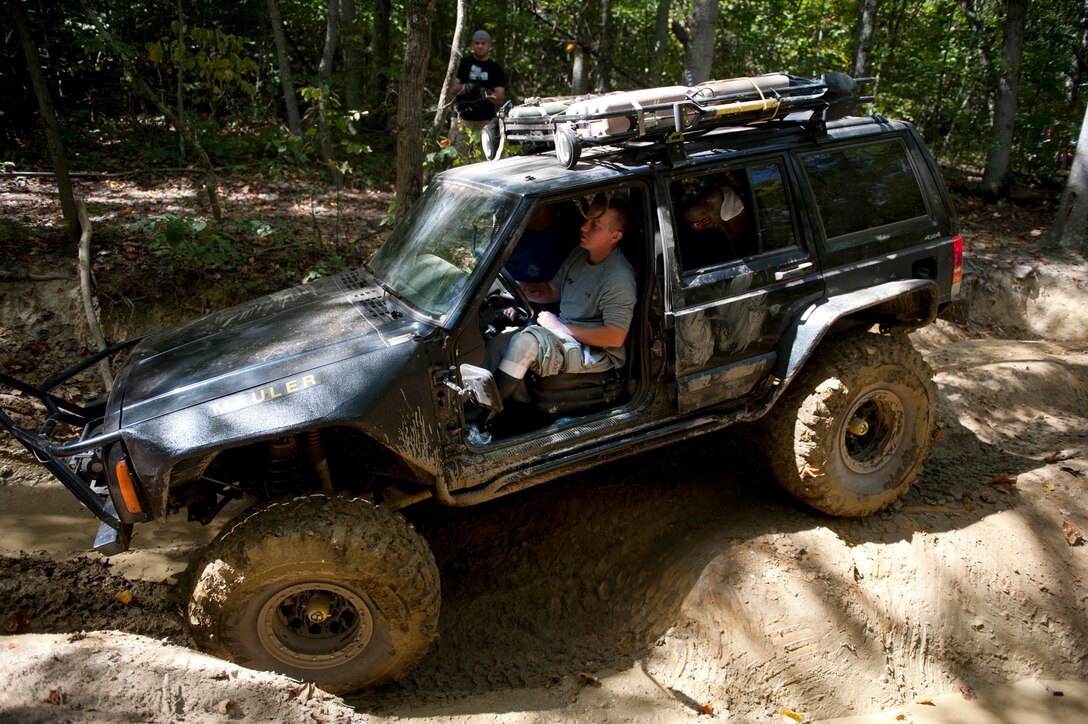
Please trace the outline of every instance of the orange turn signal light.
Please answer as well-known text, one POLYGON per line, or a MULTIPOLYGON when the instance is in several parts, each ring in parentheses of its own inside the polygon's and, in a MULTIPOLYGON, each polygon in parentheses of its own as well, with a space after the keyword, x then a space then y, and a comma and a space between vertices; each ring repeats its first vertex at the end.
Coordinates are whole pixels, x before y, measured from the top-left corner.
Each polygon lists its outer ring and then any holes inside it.
POLYGON ((122 460, 117 463, 115 470, 117 479, 124 503, 129 512, 134 514, 142 512, 142 507, 139 501, 128 465, 126 460, 122 460))

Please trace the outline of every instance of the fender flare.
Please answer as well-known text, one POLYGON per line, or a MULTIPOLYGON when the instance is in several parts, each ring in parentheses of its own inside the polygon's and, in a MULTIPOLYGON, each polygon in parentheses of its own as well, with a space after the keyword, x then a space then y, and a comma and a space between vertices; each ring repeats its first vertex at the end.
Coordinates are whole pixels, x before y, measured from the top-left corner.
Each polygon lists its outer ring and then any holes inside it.
POLYGON ((842 320, 868 310, 895 303, 898 308, 887 311, 896 327, 918 328, 933 322, 938 314, 939 290, 936 281, 927 279, 911 279, 885 283, 877 286, 821 299, 806 308, 799 316, 796 323, 783 337, 780 344, 774 374, 780 381, 775 395, 776 399, 796 376, 804 364, 812 355, 825 336, 842 320))

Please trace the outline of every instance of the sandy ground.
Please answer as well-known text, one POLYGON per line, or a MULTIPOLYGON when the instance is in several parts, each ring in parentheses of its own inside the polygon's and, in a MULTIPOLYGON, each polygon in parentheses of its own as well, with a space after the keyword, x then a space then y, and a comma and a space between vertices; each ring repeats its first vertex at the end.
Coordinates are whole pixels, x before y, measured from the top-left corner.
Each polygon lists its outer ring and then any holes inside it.
POLYGON ((469 509, 423 507, 410 515, 434 549, 444 582, 440 640, 419 668, 397 685, 344 700, 276 675, 250 671, 196 652, 183 623, 184 592, 176 582, 191 553, 214 529, 186 530, 180 521, 140 530, 132 551, 108 560, 84 556, 95 523, 63 489, 42 480, 31 463, 0 453, 0 615, 13 617, 18 633, 0 637, 0 721, 468 721, 472 722, 621 721, 1065 722, 1088 721, 1088 548, 1077 536, 1088 528, 1088 273, 1083 264, 1039 266, 1026 264, 973 266, 971 317, 962 324, 942 322, 913 336, 935 370, 942 398, 943 435, 922 479, 893 510, 862 520, 838 520, 811 512, 789 498, 748 455, 738 431, 724 431, 469 509))

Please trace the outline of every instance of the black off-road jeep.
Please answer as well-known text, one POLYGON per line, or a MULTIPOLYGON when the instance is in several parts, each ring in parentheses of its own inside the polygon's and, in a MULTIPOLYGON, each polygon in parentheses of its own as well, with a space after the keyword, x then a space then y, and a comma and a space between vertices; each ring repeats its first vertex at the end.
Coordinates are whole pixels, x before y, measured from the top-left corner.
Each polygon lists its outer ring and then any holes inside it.
POLYGON ((0 411, 0 421, 101 520, 94 548, 107 555, 127 550, 132 527, 185 510, 190 520, 208 524, 231 500, 256 502, 223 528, 195 568, 190 621, 209 651, 248 666, 276 670, 341 693, 396 678, 421 659, 437 631, 441 586, 432 553, 398 510, 430 497, 449 507, 476 504, 611 460, 742 422, 760 421, 771 469, 792 495, 828 515, 860 516, 884 509, 905 492, 924 467, 937 427, 937 397, 930 371, 905 334, 930 322, 959 295, 962 245, 953 208, 934 162, 911 125, 878 117, 838 116, 857 107, 857 88, 848 77, 806 81, 786 76, 714 96, 694 88, 680 100, 612 104, 588 114, 508 115, 484 137, 491 157, 509 142, 534 152, 448 171, 437 178, 368 265, 119 344, 42 385, 0 380, 40 400, 46 409, 40 430, 26 430, 0 411), (500 408, 483 358, 499 312, 514 307, 531 320, 534 306, 503 268, 537 206, 550 204, 566 238, 574 240, 590 201, 624 198, 632 220, 620 248, 637 272, 638 293, 625 367, 607 373, 530 378, 527 401, 500 408), (734 189, 749 217, 740 250, 709 249, 681 214, 688 195, 707 184, 734 189), (118 352, 123 356, 113 390, 81 405, 51 393, 58 385, 118 352))

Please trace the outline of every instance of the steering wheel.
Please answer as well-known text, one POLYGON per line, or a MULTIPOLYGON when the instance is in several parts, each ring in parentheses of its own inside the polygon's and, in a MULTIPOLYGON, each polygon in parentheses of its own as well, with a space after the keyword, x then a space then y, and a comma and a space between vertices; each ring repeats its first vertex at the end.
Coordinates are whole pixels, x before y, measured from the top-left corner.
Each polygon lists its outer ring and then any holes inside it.
POLYGON ((513 321, 523 326, 531 322, 536 322, 537 312, 521 287, 505 270, 500 273, 499 277, 504 287, 514 296, 514 303, 511 307, 517 310, 519 316, 513 321))
POLYGON ((524 326, 535 320, 536 312, 524 291, 508 273, 503 271, 496 280, 494 287, 485 300, 480 311, 480 329, 486 338, 491 338, 506 328, 512 326, 524 326), (509 309, 517 310, 514 319, 507 317, 505 313, 509 309))

